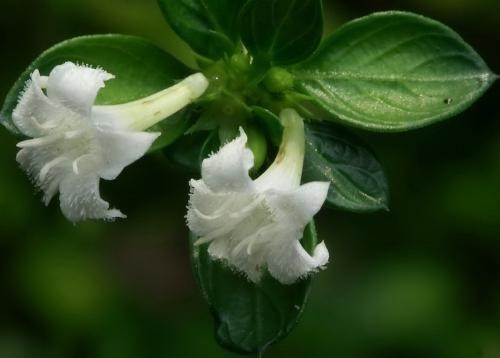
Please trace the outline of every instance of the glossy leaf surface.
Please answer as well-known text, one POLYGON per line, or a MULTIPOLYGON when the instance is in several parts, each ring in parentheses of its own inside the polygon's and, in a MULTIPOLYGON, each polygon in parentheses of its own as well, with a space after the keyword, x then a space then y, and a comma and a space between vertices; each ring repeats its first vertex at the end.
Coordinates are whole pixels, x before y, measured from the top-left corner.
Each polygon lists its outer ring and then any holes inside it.
POLYGON ((342 131, 330 126, 318 124, 306 124, 306 150, 303 174, 303 181, 330 181, 330 186, 327 198, 327 204, 332 207, 359 212, 369 212, 387 208, 389 190, 387 180, 382 167, 372 152, 352 136, 342 131))
POLYGON ((177 34, 192 47, 195 52, 212 59, 218 59, 233 53, 239 38, 237 25, 240 11, 247 0, 159 0, 158 2, 163 13, 168 22, 177 34))
POLYGON ((284 65, 296 63, 310 56, 318 46, 323 32, 323 12, 321 0, 250 0, 242 13, 241 22, 241 33, 244 44, 257 59, 257 61, 269 63, 273 65, 284 65))
POLYGON ((415 14, 402 12, 384 12, 370 15, 350 22, 334 33, 313 57, 295 70, 297 87, 334 116, 348 124, 379 131, 397 131, 421 127, 452 116, 467 108, 484 93, 496 78, 478 54, 455 32, 441 23, 415 14))

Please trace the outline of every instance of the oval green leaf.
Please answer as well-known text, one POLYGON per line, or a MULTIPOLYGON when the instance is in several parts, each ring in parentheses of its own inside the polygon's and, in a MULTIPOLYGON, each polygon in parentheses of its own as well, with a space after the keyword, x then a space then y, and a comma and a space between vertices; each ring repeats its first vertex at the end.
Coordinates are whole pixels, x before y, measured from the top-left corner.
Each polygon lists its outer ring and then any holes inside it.
POLYGON ((398 131, 421 127, 452 116, 464 110, 480 97, 497 78, 477 53, 455 32, 439 22, 414 14, 402 12, 382 12, 352 21, 333 34, 310 60, 295 69, 296 86, 334 116, 348 124, 379 131, 398 131))
MULTIPOLYGON (((68 61, 102 68, 116 77, 106 82, 106 86, 100 90, 95 103, 103 105, 123 103, 146 97, 174 84, 177 80, 189 75, 189 69, 183 65, 170 55, 146 40, 136 37, 120 35, 95 35, 75 38, 58 44, 46 51, 33 62, 20 77, 9 92, 0 113, 0 122, 14 133, 19 134, 12 121, 11 116, 26 82, 34 70, 38 69, 42 75, 47 75, 56 66, 68 61)), ((184 119, 186 111, 181 111, 155 126, 149 130, 163 132, 153 147, 157 149, 171 143, 188 128, 182 129, 187 125, 184 119)))
POLYGON ((238 42, 239 37, 238 28, 239 13, 247 0, 158 0, 159 5, 165 17, 172 28, 183 40, 190 45, 193 50, 199 54, 215 60, 221 58, 225 55, 232 55, 238 42))
POLYGON ((241 18, 241 35, 244 43, 259 63, 264 62, 272 66, 279 65, 286 65, 296 63, 310 56, 316 49, 320 43, 323 32, 323 10, 321 0, 250 0, 244 9, 241 18))
MULTIPOLYGON (((272 344, 288 335, 296 325, 303 312, 308 297, 310 286, 310 279, 302 280, 292 285, 282 285, 268 274, 264 276, 259 284, 254 284, 217 261, 211 259, 207 251, 207 245, 197 246, 193 245, 195 237, 190 234, 190 245, 192 267, 198 284, 206 301, 209 305, 215 321, 215 332, 218 343, 226 349, 240 353, 256 353, 263 352, 272 344)), ((307 251, 311 252, 317 243, 317 235, 313 221, 306 227, 302 244, 307 251)))
POLYGON ((306 124, 305 128, 306 136, 306 149, 303 173, 304 182, 313 181, 330 181, 330 186, 326 202, 328 206, 355 212, 370 212, 382 209, 387 209, 389 190, 386 177, 381 165, 371 151, 361 144, 357 139, 345 132, 326 125, 316 124, 306 124))

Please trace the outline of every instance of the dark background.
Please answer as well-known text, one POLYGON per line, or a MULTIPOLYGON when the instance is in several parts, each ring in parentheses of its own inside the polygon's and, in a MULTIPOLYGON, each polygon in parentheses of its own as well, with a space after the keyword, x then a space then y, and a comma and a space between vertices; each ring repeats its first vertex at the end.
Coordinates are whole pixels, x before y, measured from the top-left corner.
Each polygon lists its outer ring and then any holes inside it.
MULTIPOLYGON (((271 349, 266 357, 415 357, 500 358, 500 87, 498 83, 470 109, 454 119, 421 130, 399 134, 359 133, 372 145, 387 170, 391 186, 391 212, 362 215, 323 210, 318 217, 319 234, 328 244, 332 258, 327 270, 317 275, 308 307, 300 325, 289 337, 271 349)), ((49 357, 233 357, 215 345, 210 314, 195 286, 188 263, 187 234, 183 219, 188 190, 187 178, 173 172, 160 156, 151 156, 127 168, 115 182, 102 184, 103 196, 130 217, 113 223, 89 222, 73 226, 61 216, 57 200, 46 209, 15 161, 16 140, 0 127, 0 358, 49 357)), ((0 94, 3 98, 17 77, 37 55, 57 42, 82 34, 117 32, 145 36, 192 65, 188 49, 168 29, 154 0, 50 0, 30 1, 2 0, 0 12, 0 94)), ((494 71, 500 72, 500 2, 496 0, 455 0, 343 1, 328 1, 328 33, 346 21, 376 11, 391 9, 414 11, 442 21, 460 33, 482 56, 494 71)))

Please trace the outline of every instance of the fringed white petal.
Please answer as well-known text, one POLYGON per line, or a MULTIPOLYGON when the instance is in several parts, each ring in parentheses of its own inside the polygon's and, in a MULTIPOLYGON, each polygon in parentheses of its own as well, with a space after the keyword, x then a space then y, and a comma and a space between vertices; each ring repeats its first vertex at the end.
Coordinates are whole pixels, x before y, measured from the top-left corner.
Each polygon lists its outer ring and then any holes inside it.
POLYGON ((96 138, 101 149, 102 160, 103 162, 101 168, 98 173, 101 178, 108 180, 113 180, 121 173, 123 169, 143 156, 151 146, 154 141, 159 137, 160 133, 138 132, 124 131, 118 130, 114 131, 98 129, 96 131, 96 138))
POLYGON ((44 193, 43 201, 47 206, 58 190, 60 182, 64 179, 68 169, 67 159, 61 156, 55 158, 53 154, 58 152, 57 147, 53 144, 50 145, 43 146, 36 148, 24 148, 19 151, 16 158, 22 169, 26 171, 34 184, 38 188, 44 193), (53 164, 48 166, 51 162, 53 164), (44 171, 42 176, 42 170, 44 171))
POLYGON ((31 74, 31 79, 27 82, 24 90, 19 99, 18 104, 14 110, 12 116, 13 121, 18 130, 23 134, 30 137, 40 137, 50 134, 54 129, 58 127, 65 118, 73 114, 48 99, 42 89, 42 82, 46 81, 46 78, 42 78, 38 70, 36 70, 31 74))
POLYGON ((112 220, 116 218, 125 218, 126 216, 116 209, 110 209, 109 203, 105 201, 100 197, 99 188, 99 179, 97 175, 93 174, 78 175, 68 174, 62 181, 60 185, 60 202, 61 210, 68 220, 75 222, 87 219, 99 219, 112 220))
POLYGON ((329 253, 323 241, 316 246, 312 256, 307 253, 298 240, 291 241, 286 238, 279 240, 282 244, 277 243, 270 245, 267 255, 269 258, 267 259, 268 269, 271 275, 283 284, 290 284, 320 269, 328 263, 329 253))
POLYGON ((231 193, 214 193, 210 191, 202 181, 191 181, 192 192, 190 198, 190 209, 186 215, 188 225, 195 234, 204 242, 208 242, 220 236, 237 230, 236 234, 240 236, 243 228, 240 223, 257 210, 263 210, 257 206, 264 204, 262 199, 252 193, 239 192, 231 193))
POLYGON ((248 173, 254 163, 253 153, 246 147, 247 137, 243 129, 240 129, 240 136, 225 145, 217 152, 202 162, 202 177, 207 186, 216 192, 229 192, 250 190, 254 185, 248 173))
POLYGON ((321 208, 326 199, 328 192, 329 182, 312 182, 301 185, 297 188, 290 191, 281 191, 271 190, 267 191, 267 201, 272 210, 276 214, 279 221, 286 223, 288 228, 296 227, 298 231, 302 232, 307 224, 321 208))
POLYGON ((104 82, 110 79, 114 78, 114 76, 101 69, 97 69, 85 66, 81 66, 70 62, 65 63, 55 67, 50 74, 47 83, 47 94, 49 99, 55 102, 59 103, 84 116, 89 118, 91 110, 96 98, 98 91, 105 86, 104 82))
POLYGON ((249 280, 253 282, 258 282, 265 271, 265 267, 262 266, 263 259, 262 255, 231 255, 231 247, 228 246, 226 241, 222 240, 218 240, 211 243, 208 248, 208 252, 211 257, 220 261, 229 266, 230 268, 243 275, 249 280))

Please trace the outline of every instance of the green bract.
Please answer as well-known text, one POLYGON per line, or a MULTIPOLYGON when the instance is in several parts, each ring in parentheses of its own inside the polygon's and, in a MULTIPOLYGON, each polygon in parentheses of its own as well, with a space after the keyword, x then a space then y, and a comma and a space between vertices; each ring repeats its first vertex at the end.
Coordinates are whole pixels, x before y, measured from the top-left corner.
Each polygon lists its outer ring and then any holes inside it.
MULTIPOLYGON (((148 41, 136 37, 120 35, 95 35, 71 39, 56 45, 43 53, 25 70, 8 94, 6 98, 0 114, 1 123, 14 133, 18 133, 11 119, 12 112, 30 74, 37 68, 42 75, 47 75, 52 68, 67 61, 100 67, 113 74, 115 78, 107 82, 105 87, 99 92, 96 103, 104 105, 124 103, 145 97, 173 85, 177 80, 189 75, 189 69, 184 66, 171 56, 148 41)), ((151 150, 158 149, 173 142, 184 133, 189 123, 186 116, 189 111, 184 110, 155 126, 149 130, 162 132, 161 137, 157 139, 151 150)))
MULTIPOLYGON (((207 253, 207 244, 199 247, 193 245, 194 238, 191 234, 191 262, 197 280, 203 295, 209 304, 215 320, 215 330, 217 341, 223 346, 230 350, 241 353, 253 353, 264 352, 269 345, 284 337, 294 328, 303 312, 310 288, 310 279, 299 281, 292 285, 282 285, 267 274, 259 284, 254 284, 238 274, 233 272, 222 263, 213 261, 207 253)), ((317 235, 313 221, 305 229, 302 245, 310 252, 317 243, 317 235)))
POLYGON ((298 89, 307 94, 318 104, 340 120, 348 124, 379 131, 390 131, 405 130, 423 126, 450 117, 465 109, 481 96, 496 78, 478 54, 454 31, 440 23, 422 16, 403 12, 384 12, 374 14, 348 23, 329 37, 314 56, 294 70, 298 89))

